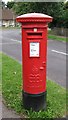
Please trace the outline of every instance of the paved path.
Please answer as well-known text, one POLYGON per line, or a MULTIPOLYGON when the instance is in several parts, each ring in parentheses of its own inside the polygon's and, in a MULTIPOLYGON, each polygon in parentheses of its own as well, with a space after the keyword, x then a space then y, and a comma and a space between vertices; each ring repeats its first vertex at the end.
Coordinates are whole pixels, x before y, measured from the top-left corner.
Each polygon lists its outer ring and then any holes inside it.
MULTIPOLYGON (((66 66, 65 68, 66 64, 66 57, 67 55, 65 49, 66 51, 66 44, 62 42, 50 40, 48 42, 48 51, 47 62, 48 60, 47 65, 47 73, 48 79, 50 79, 57 82, 59 84, 65 87, 66 87, 66 66)), ((1 40, 1 34, 0 37, 0 52, 1 50, 1 45, 2 45, 2 49, 3 52, 17 60, 21 63, 22 62, 21 49, 21 35, 20 30, 3 30, 2 37, 3 35, 2 42, 1 40), (3 43, 3 45, 1 44, 2 43, 3 43)), ((15 115, 17 114, 13 111, 6 109, 8 108, 3 105, 5 104, 2 104, 3 108, 3 113, 2 111, 3 115, 2 115, 5 119, 6 117, 11 118, 11 117, 15 118, 19 118, 21 116, 15 115)), ((1 105, 1 101, 0 103, 1 105)))
MULTIPOLYGON (((3 118, 20 118, 19 114, 18 116, 16 112, 12 110, 7 108, 4 104, 3 101, 1 93, 0 96, 0 120, 3 118)), ((24 119, 24 116, 23 117, 24 119)))
POLYGON ((2 118, 20 118, 19 114, 18 116, 17 113, 14 111, 9 109, 5 106, 3 102, 2 103, 2 118))

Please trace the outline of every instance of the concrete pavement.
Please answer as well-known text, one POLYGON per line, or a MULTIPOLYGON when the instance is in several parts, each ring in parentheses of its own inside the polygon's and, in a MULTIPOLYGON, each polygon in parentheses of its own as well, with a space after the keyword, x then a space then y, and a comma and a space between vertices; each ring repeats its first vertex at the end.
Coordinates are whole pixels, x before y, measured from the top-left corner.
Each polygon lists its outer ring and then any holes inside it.
POLYGON ((19 114, 18 116, 16 112, 12 110, 7 108, 3 102, 2 103, 2 118, 20 118, 19 114))

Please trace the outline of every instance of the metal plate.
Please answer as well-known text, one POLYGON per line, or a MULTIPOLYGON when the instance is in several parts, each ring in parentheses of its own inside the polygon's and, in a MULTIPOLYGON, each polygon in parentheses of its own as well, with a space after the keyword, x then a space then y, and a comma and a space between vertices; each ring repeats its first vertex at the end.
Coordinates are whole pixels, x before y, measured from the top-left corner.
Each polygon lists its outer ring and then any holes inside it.
POLYGON ((30 57, 39 57, 39 42, 30 42, 30 57))

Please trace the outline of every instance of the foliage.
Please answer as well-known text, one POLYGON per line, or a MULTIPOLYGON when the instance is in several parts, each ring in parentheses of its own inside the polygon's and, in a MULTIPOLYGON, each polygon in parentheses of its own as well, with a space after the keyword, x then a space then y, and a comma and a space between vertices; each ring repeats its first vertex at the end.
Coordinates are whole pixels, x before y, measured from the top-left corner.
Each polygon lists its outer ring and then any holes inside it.
POLYGON ((8 2, 7 5, 7 7, 12 8, 13 8, 13 9, 17 14, 18 15, 19 15, 32 12, 37 12, 47 14, 53 17, 53 21, 52 24, 51 22, 49 26, 52 27, 68 27, 68 23, 67 25, 68 21, 67 23, 68 19, 67 15, 68 13, 68 2, 64 3, 65 2, 14 2, 16 3, 12 2, 8 2))
POLYGON ((9 57, 5 55, 3 55, 2 60, 3 63, 2 68, 2 76, 3 82, 2 80, 3 87, 2 85, 3 96, 6 101, 6 105, 11 108, 12 108, 17 112, 21 114, 22 117, 24 113, 26 117, 27 116, 32 120, 32 118, 39 118, 39 120, 41 120, 41 118, 56 118, 63 117, 65 115, 66 109, 66 90, 64 88, 57 84, 52 81, 48 80, 47 81, 47 107, 46 111, 44 110, 45 111, 40 110, 39 112, 34 112, 31 110, 29 111, 24 109, 23 107, 22 100, 22 95, 21 97, 22 91, 21 87, 22 83, 22 77, 21 64, 9 57))
POLYGON ((18 15, 24 14, 30 12, 31 8, 30 10, 30 3, 24 2, 17 2, 19 3, 16 2, 13 7, 13 9, 16 13, 18 15))
POLYGON ((11 1, 12 2, 7 2, 7 7, 10 9, 14 6, 15 2, 11 1))
POLYGON ((63 2, 58 2, 60 3, 56 2, 29 2, 31 3, 23 2, 17 2, 19 3, 15 3, 13 7, 13 8, 16 12, 16 13, 20 15, 25 13, 32 12, 37 12, 47 14, 52 16, 53 17, 53 21, 54 22, 50 23, 50 27, 61 27, 66 26, 66 23, 65 22, 67 17, 66 13, 67 15, 67 10, 66 10, 63 2))
POLYGON ((63 15, 64 25, 67 29, 68 27, 68 0, 64 5, 64 13, 63 15))

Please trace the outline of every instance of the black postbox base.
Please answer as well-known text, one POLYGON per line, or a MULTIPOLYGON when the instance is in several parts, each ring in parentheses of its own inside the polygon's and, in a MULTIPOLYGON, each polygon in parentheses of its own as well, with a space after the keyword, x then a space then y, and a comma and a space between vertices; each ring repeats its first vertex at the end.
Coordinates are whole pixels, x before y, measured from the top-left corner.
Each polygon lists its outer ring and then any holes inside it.
POLYGON ((38 112, 36 111, 42 110, 46 110, 46 92, 39 94, 29 94, 25 92, 21 92, 23 93, 23 104, 24 108, 28 110, 33 109, 31 110, 38 112))

